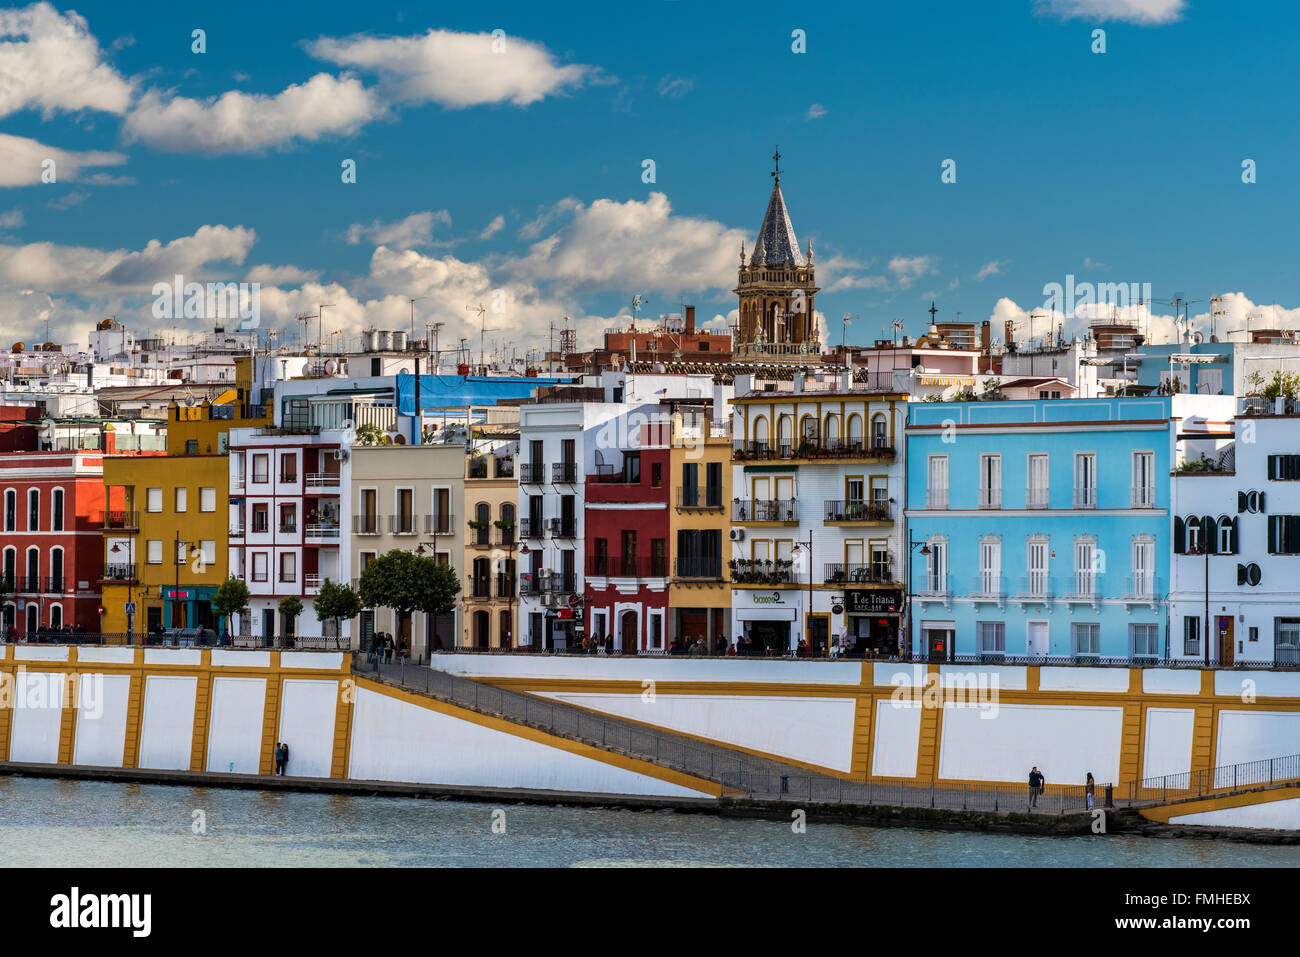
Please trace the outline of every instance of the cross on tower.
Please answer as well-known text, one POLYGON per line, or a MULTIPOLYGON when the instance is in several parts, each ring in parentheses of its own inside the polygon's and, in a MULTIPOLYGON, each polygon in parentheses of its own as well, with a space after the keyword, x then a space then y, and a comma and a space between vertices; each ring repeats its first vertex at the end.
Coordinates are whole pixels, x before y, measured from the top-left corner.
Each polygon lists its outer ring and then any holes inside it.
POLYGON ((778 146, 775 151, 773 157, 775 166, 774 170, 770 175, 774 177, 779 183, 779 163, 780 155, 778 146))
POLYGON ((931 323, 934 324, 935 316, 937 312, 937 309, 933 300, 932 301, 932 305, 928 311, 931 316, 931 323))

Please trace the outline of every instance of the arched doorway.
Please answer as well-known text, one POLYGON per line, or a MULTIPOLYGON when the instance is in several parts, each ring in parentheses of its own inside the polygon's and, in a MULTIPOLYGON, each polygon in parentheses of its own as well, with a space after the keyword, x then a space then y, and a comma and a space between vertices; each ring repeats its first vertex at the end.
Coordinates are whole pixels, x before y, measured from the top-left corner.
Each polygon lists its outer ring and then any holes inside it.
POLYGON ((489 637, 490 619, 488 611, 480 610, 474 612, 472 628, 473 647, 480 649, 485 649, 489 647, 489 637))
POLYGON ((637 613, 629 610, 622 613, 620 617, 620 648, 624 654, 635 654, 639 646, 639 617, 637 613))
POLYGON ((38 608, 34 602, 28 602, 26 609, 26 632, 30 635, 36 633, 39 627, 38 618, 38 608))

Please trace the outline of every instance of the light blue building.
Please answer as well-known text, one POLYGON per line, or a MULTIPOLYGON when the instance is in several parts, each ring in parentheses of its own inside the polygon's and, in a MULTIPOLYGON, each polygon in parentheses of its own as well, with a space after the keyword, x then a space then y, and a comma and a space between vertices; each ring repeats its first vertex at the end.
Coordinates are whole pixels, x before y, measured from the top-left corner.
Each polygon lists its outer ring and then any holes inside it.
POLYGON ((913 654, 940 659, 1047 657, 1094 661, 1116 658, 1162 658, 1168 654, 1165 599, 1170 565, 1170 469, 1179 414, 1192 414, 1199 396, 1154 396, 1076 400, 912 403, 907 430, 907 521, 911 550, 909 623, 913 654))

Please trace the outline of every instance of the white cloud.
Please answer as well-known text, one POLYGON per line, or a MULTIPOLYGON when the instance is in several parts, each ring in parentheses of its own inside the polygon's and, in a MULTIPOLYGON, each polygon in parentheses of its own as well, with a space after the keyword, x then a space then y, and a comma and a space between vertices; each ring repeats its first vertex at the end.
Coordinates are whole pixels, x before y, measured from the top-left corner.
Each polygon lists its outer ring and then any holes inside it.
POLYGON ((39 109, 45 117, 59 111, 95 110, 120 115, 126 111, 131 95, 131 85, 103 60, 98 41, 90 32, 86 20, 74 12, 62 14, 48 3, 40 2, 21 9, 0 10, 0 117, 27 108, 39 109))
POLYGON ((350 225, 346 234, 347 244, 356 245, 362 242, 399 248, 408 248, 421 245, 430 245, 433 241, 433 228, 435 221, 449 227, 452 221, 448 210, 415 212, 397 222, 385 223, 375 219, 369 226, 357 223, 350 225))
POLYGON ((1159 25, 1174 22, 1181 19, 1187 0, 1036 0, 1036 10, 1041 13, 1055 16, 1063 20, 1084 19, 1098 22, 1119 21, 1142 25, 1159 25))
POLYGON ((351 134, 382 111, 375 97, 357 78, 319 73, 304 83, 291 85, 276 95, 252 94, 231 90, 218 97, 199 100, 183 97, 170 98, 152 90, 144 94, 126 117, 125 130, 129 139, 138 140, 164 152, 221 154, 250 152, 289 145, 294 140, 314 141, 326 136, 351 134))
POLYGON ((899 285, 905 288, 909 286, 917 279, 934 271, 937 259, 931 256, 906 257, 898 256, 890 260, 887 268, 893 273, 899 285))
POLYGON ((694 79, 666 75, 659 80, 657 86, 660 95, 675 99, 680 99, 692 90, 694 85, 694 79))
POLYGON ((573 207, 571 220, 554 233, 534 244, 526 256, 503 263, 505 273, 526 281, 548 281, 565 290, 607 289, 628 292, 664 292, 729 288, 733 285, 740 242, 750 240, 746 233, 711 220, 674 215, 666 194, 653 191, 645 201, 600 199, 587 206, 580 203, 573 207))
POLYGON ((492 220, 479 235, 479 240, 486 240, 504 228, 505 223, 505 219, 503 215, 497 215, 492 220))
POLYGON ((72 191, 56 197, 47 202, 47 207, 58 211, 64 211, 80 205, 89 197, 89 193, 82 191, 72 191))
POLYGON ((0 214, 0 229, 17 228, 25 225, 25 217, 23 213, 20 209, 16 208, 5 213, 0 214))
POLYGON ((77 180, 82 170, 88 167, 121 165, 127 161, 122 153, 94 151, 76 152, 55 148, 29 138, 0 133, 0 186, 26 186, 42 182, 43 164, 46 160, 53 160, 57 182, 77 180))
POLYGON ((812 120, 822 118, 828 114, 828 110, 820 103, 812 103, 806 114, 806 120, 812 120))
POLYGON ((557 219, 571 213, 580 206, 579 200, 572 197, 568 197, 540 210, 537 217, 521 226, 517 233, 519 238, 527 240, 537 239, 548 226, 557 219))
POLYGON ((503 50, 490 33, 465 33, 432 29, 422 36, 385 37, 360 34, 340 39, 323 37, 306 45, 309 52, 319 59, 380 76, 387 97, 396 101, 416 103, 435 102, 449 109, 504 102, 525 106, 577 86, 594 73, 593 68, 581 65, 558 65, 553 55, 542 45, 509 35, 502 38, 503 50))
POLYGON ((280 266, 274 266, 267 264, 262 264, 251 268, 245 276, 243 281, 271 286, 301 285, 319 280, 320 270, 306 270, 292 265, 280 266))
POLYGON ((981 281, 991 276, 1000 274, 1002 268, 1007 262, 994 260, 985 264, 980 268, 975 276, 976 280, 981 281))

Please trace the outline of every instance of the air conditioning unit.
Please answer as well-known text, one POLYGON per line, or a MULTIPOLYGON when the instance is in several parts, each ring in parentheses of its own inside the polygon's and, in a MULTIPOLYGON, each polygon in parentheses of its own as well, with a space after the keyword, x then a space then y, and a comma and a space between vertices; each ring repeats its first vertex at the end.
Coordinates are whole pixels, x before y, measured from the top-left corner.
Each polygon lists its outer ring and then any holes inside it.
POLYGON ((347 461, 350 453, 344 449, 338 449, 333 451, 333 457, 335 461, 347 461))
POLYGON ((743 541, 745 537, 745 533, 743 529, 739 528, 734 528, 730 530, 729 535, 731 541, 736 542, 743 541))

